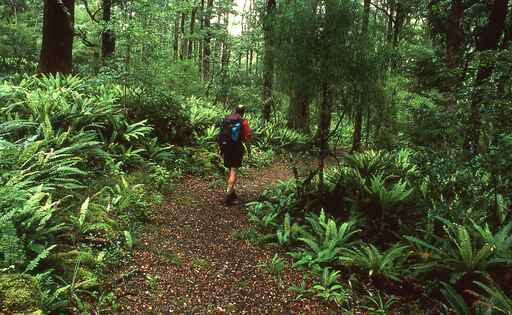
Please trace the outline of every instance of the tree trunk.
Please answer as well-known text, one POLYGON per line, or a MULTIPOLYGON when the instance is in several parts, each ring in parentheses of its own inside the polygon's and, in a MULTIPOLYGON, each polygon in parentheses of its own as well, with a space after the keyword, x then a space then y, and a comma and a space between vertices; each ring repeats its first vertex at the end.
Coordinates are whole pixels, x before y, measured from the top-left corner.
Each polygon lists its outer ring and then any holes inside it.
POLYGON ((464 46, 464 24, 463 26, 464 18, 464 9, 463 5, 462 0, 453 0, 452 3, 450 14, 448 18, 448 25, 446 31, 447 38, 446 53, 446 61, 448 68, 453 69, 457 68, 461 63, 464 46))
POLYGON ((175 18, 174 25, 174 39, 173 43, 174 59, 177 60, 179 59, 179 37, 180 31, 179 33, 180 27, 180 23, 179 25, 180 19, 180 15, 181 14, 177 13, 175 18))
MULTIPOLYGON (((447 25, 446 32, 447 43, 446 44, 446 63, 449 71, 449 75, 445 84, 446 91, 450 92, 454 92, 461 81, 462 77, 458 70, 462 62, 464 50, 464 9, 462 0, 453 0, 447 25)), ((453 96, 449 102, 452 104, 456 104, 456 97, 453 96)))
POLYGON ((252 75, 252 71, 253 59, 253 55, 254 51, 251 49, 250 48, 249 57, 249 66, 248 71, 249 75, 252 75))
POLYGON ((245 70, 247 77, 249 74, 249 50, 248 48, 245 52, 245 70))
MULTIPOLYGON (((478 70, 474 85, 472 96, 470 118, 465 146, 471 157, 479 152, 479 145, 481 129, 481 105, 488 98, 486 94, 488 94, 485 88, 485 84, 492 74, 494 69, 493 65, 487 62, 481 61, 478 70)), ((508 0, 495 0, 487 25, 483 28, 478 37, 476 48, 478 52, 492 51, 497 49, 502 35, 504 31, 508 4, 508 0)))
MULTIPOLYGON (((511 94, 507 93, 506 87, 509 82, 512 75, 512 66, 508 65, 509 67, 501 77, 498 81, 497 90, 497 97, 502 100, 511 94)), ((503 49, 510 49, 510 44, 512 41, 512 15, 509 18, 509 23, 505 32, 503 41, 500 48, 503 49)))
POLYGON ((185 39, 186 35, 185 30, 186 17, 186 13, 184 12, 181 13, 180 31, 182 40, 181 43, 180 59, 183 60, 184 60, 187 55, 187 40, 185 39))
POLYGON ((268 121, 270 118, 273 105, 272 102, 272 91, 273 79, 274 65, 272 48, 273 50, 273 37, 272 33, 273 27, 274 12, 276 5, 276 0, 266 0, 266 6, 265 15, 263 18, 264 52, 263 67, 262 106, 263 119, 268 121))
POLYGON ((207 0, 207 6, 206 13, 204 17, 204 27, 206 30, 206 35, 203 44, 203 48, 202 71, 203 71, 202 76, 204 81, 207 81, 209 77, 210 64, 211 54, 210 41, 211 43, 212 33, 210 29, 210 23, 213 6, 213 0, 207 0))
MULTIPOLYGON (((229 57, 229 50, 228 43, 229 35, 225 35, 227 36, 223 38, 221 42, 221 60, 220 58, 221 64, 221 68, 223 72, 227 71, 228 67, 229 57)), ((228 33, 229 19, 229 13, 225 13, 223 21, 225 29, 226 34, 228 33)))
POLYGON ((111 19, 111 12, 112 0, 103 0, 102 2, 103 20, 107 27, 101 34, 101 55, 103 60, 110 58, 114 54, 115 48, 115 36, 113 32, 108 25, 111 19))
MULTIPOLYGON (((199 74, 202 78, 203 72, 202 64, 203 60, 203 51, 204 43, 202 39, 201 39, 198 44, 198 51, 197 55, 198 59, 197 61, 199 72, 199 74)), ((199 33, 203 36, 204 25, 205 7, 205 0, 201 0, 200 8, 199 10, 199 14, 200 28, 199 33)))
POLYGON ((365 140, 365 144, 368 145, 369 143, 371 132, 371 112, 369 107, 367 112, 366 119, 366 131, 365 140))
POLYGON ((72 55, 74 32, 74 0, 44 0, 43 36, 42 44, 38 68, 38 73, 49 74, 54 74, 59 73, 68 74, 72 72, 72 55))
MULTIPOLYGON (((363 111, 365 107, 368 107, 368 97, 366 91, 360 91, 361 94, 359 106, 357 106, 354 124, 354 129, 352 151, 359 151, 361 147, 361 139, 363 120, 363 111)), ((364 43, 364 47, 361 58, 366 59, 368 52, 368 30, 370 7, 370 0, 364 0, 363 20, 361 33, 364 43)), ((365 85, 364 81, 362 84, 365 85)))
POLYGON ((332 114, 333 92, 333 88, 329 82, 326 80, 322 84, 322 100, 320 106, 319 129, 319 170, 320 186, 319 188, 321 196, 325 198, 324 175, 325 159, 327 158, 329 151, 329 140, 331 124, 332 114))
POLYGON ((393 29, 394 31, 393 24, 393 19, 395 8, 395 0, 389 0, 388 3, 389 8, 389 12, 387 28, 387 39, 388 43, 391 43, 393 39, 393 29))
POLYGON ((194 33, 195 23, 197 10, 197 6, 192 9, 190 23, 190 35, 188 41, 188 46, 187 57, 188 59, 192 59, 193 55, 194 42, 192 36, 193 38, 194 33))
POLYGON ((288 116, 287 127, 291 129, 297 130, 305 133, 309 133, 309 110, 310 98, 307 92, 303 89, 297 88, 292 92, 290 96, 290 100, 288 112, 288 116))
MULTIPOLYGON (((363 114, 362 108, 358 108, 355 116, 354 123, 354 129, 353 138, 352 151, 359 151, 361 147, 361 136, 362 132, 363 114)), ((359 107, 363 107, 361 105, 360 103, 359 107)), ((359 99, 361 100, 361 96, 359 99)))
POLYGON ((397 49, 399 42, 399 37, 401 29, 401 25, 403 22, 403 20, 400 3, 396 3, 395 19, 393 31, 393 47, 397 49))

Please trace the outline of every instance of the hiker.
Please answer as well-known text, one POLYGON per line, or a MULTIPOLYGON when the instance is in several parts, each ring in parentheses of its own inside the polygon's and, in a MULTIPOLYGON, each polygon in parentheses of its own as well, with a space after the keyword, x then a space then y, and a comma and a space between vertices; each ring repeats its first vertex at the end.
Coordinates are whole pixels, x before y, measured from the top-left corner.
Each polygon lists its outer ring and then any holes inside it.
POLYGON ((249 126, 248 120, 244 119, 245 107, 244 105, 238 105, 231 114, 224 118, 221 125, 221 131, 218 139, 220 152, 224 160, 224 165, 228 170, 227 187, 224 202, 228 206, 233 204, 238 201, 238 198, 235 191, 235 187, 237 179, 237 169, 241 167, 244 153, 244 142, 247 147, 248 155, 250 156, 249 144, 252 137, 252 132, 249 126))

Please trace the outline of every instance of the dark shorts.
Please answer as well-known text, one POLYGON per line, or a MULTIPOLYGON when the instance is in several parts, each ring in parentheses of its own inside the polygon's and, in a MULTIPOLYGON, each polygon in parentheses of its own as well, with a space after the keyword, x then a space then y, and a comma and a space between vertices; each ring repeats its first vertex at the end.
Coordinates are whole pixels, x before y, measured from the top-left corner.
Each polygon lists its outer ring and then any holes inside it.
POLYGON ((243 154, 244 156, 244 151, 242 146, 235 145, 233 146, 226 146, 222 151, 223 156, 224 160, 224 166, 228 168, 238 168, 242 166, 243 154))

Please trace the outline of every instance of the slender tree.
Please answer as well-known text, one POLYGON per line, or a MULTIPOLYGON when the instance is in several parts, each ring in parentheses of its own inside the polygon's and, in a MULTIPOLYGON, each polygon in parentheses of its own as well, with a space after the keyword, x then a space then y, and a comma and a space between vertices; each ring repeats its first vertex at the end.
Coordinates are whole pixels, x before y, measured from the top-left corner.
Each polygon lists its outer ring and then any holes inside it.
MULTIPOLYGON (((363 119, 363 113, 364 109, 368 107, 368 95, 367 91, 363 90, 358 92, 362 94, 360 98, 361 102, 358 107, 357 105, 354 123, 354 131, 353 138, 352 151, 360 150, 361 144, 361 139, 363 119)), ((368 51, 368 31, 370 8, 370 0, 364 0, 362 29, 361 31, 363 42, 363 47, 360 58, 367 59, 368 51)), ((363 82, 363 87, 367 83, 363 82)), ((363 60, 363 64, 365 63, 363 60)))
POLYGON ((186 58, 187 54, 187 47, 188 47, 186 38, 186 34, 185 25, 187 16, 186 12, 182 12, 181 14, 180 23, 180 28, 181 40, 180 59, 183 60, 186 58))
POLYGON ((273 45, 273 37, 272 33, 274 13, 276 6, 276 0, 266 0, 265 11, 263 19, 264 50, 263 65, 263 75, 262 98, 262 112, 264 120, 270 120, 271 112, 273 106, 272 101, 272 90, 274 70, 273 45))
POLYGON ((180 18, 181 16, 179 12, 177 12, 174 21, 174 36, 173 45, 174 59, 177 60, 179 59, 180 36, 180 18))
POLYGON ((187 58, 192 60, 194 47, 194 42, 193 38, 195 30, 195 26, 197 10, 199 9, 195 5, 192 9, 191 13, 190 22, 190 30, 188 42, 188 45, 187 58))
POLYGON ((212 37, 212 31, 210 28, 212 14, 213 8, 213 0, 207 0, 207 7, 204 16, 203 24, 206 31, 205 37, 203 41, 202 72, 202 79, 206 82, 209 78, 210 65, 211 53, 211 49, 210 45, 212 37))

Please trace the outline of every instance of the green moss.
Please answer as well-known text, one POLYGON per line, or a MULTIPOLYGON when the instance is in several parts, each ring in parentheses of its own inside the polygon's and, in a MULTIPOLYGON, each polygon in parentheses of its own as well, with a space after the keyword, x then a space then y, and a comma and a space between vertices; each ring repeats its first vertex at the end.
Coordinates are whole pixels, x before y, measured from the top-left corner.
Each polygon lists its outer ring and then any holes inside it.
POLYGON ((38 315, 43 313, 40 309, 42 302, 42 297, 37 280, 33 277, 28 275, 14 274, 5 274, 0 276, 0 314, 27 314, 38 315))
POLYGON ((62 277, 67 281, 71 281, 73 277, 78 257, 80 257, 80 267, 77 276, 77 281, 81 282, 83 281, 87 281, 82 288, 91 288, 98 285, 97 276, 90 270, 94 270, 96 264, 96 260, 92 252, 88 250, 86 251, 72 250, 67 252, 61 252, 50 256, 50 262, 55 266, 61 277, 62 277))
POLYGON ((96 264, 96 259, 91 251, 86 251, 73 250, 66 252, 61 252, 51 255, 50 259, 55 265, 64 267, 68 271, 73 270, 76 263, 78 257, 80 257, 80 265, 92 268, 94 268, 96 264))

